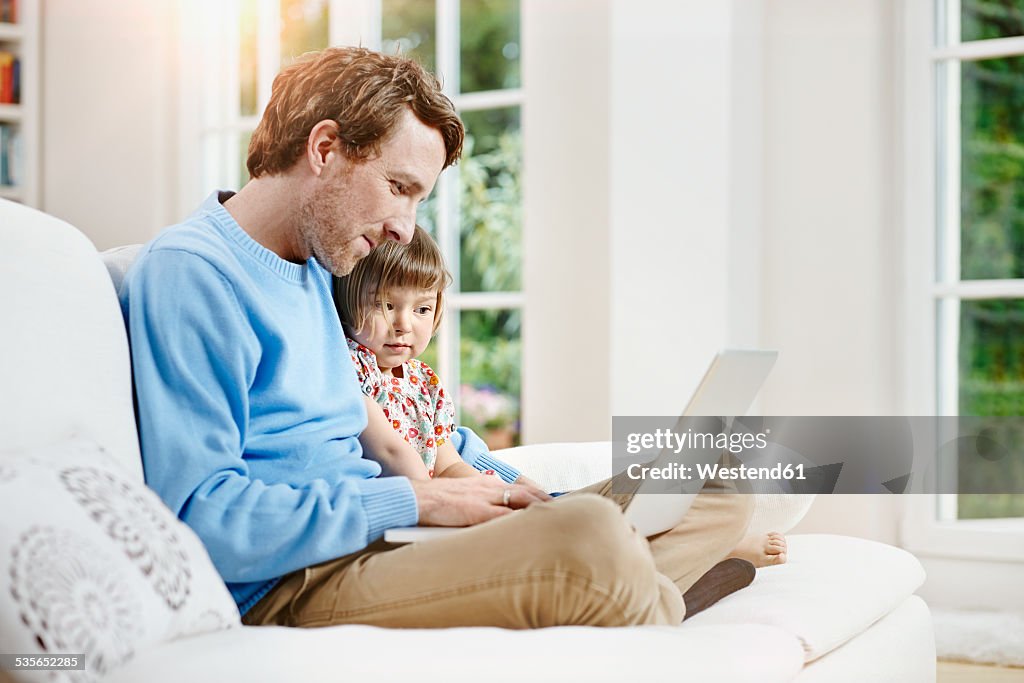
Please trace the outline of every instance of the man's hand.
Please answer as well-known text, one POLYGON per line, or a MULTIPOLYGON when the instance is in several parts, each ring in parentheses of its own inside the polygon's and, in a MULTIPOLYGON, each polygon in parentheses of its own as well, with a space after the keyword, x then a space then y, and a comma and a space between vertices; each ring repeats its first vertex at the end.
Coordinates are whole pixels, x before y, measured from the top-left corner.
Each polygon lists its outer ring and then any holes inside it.
POLYGON ((516 484, 524 487, 536 494, 540 494, 546 497, 546 499, 550 499, 546 492, 543 491, 539 484, 524 475, 520 475, 514 482, 516 484))
POLYGON ((550 496, 540 491, 515 484, 506 484, 496 477, 479 476, 453 479, 409 480, 417 499, 420 526, 471 526, 510 513, 515 509, 524 508, 533 503, 550 500, 550 496), (506 490, 510 492, 507 507, 504 503, 506 490))

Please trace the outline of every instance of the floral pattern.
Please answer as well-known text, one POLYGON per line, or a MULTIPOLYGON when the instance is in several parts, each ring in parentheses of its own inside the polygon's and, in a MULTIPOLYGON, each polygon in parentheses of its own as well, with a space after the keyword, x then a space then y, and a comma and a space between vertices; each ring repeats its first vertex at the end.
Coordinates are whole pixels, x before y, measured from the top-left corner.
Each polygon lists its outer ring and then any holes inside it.
POLYGON ((166 521, 166 515, 153 495, 134 484, 103 470, 91 467, 71 467, 61 471, 60 480, 72 496, 125 552, 171 609, 178 610, 185 602, 190 592, 191 575, 188 559, 176 532, 166 521))
POLYGON ((60 679, 70 681, 93 681, 95 675, 111 670, 133 656, 134 633, 143 618, 141 604, 126 586, 123 576, 118 572, 116 561, 69 530, 48 526, 33 526, 23 533, 13 548, 9 570, 11 595, 19 611, 20 620, 31 632, 40 650, 45 653, 86 653, 85 671, 64 671, 60 679))
POLYGON ((437 448, 446 443, 454 429, 454 407, 433 370, 419 359, 412 359, 402 365, 402 378, 383 375, 378 366, 374 352, 349 338, 348 343, 351 355, 363 393, 381 405, 385 416, 391 420, 393 428, 420 453, 429 474, 433 476, 437 448))

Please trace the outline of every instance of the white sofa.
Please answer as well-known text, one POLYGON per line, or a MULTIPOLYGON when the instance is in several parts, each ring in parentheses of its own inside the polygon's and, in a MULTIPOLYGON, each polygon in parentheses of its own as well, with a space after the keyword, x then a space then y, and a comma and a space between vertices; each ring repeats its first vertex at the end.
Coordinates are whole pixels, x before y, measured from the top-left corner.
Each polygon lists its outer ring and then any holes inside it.
MULTIPOLYGON (((0 271, 4 333, 0 337, 0 627, 0 652, 84 652, 88 665, 85 672, 13 672, 14 680, 100 681, 110 683, 149 681, 407 681, 484 682, 537 680, 638 681, 934 681, 935 650, 928 608, 914 593, 925 577, 917 559, 898 548, 859 539, 832 535, 792 535, 787 565, 759 570, 753 584, 677 627, 592 628, 568 627, 528 631, 473 628, 442 630, 389 630, 355 625, 302 631, 278 627, 244 627, 200 544, 144 487, 135 430, 127 341, 111 279, 92 243, 65 222, 0 199, 0 271), (88 578, 93 592, 80 588, 88 578)), ((500 455, 551 488, 566 489, 600 479, 609 467, 608 444, 551 444, 507 450, 500 455)), ((760 498, 753 525, 787 530, 806 507, 806 501, 760 498)))

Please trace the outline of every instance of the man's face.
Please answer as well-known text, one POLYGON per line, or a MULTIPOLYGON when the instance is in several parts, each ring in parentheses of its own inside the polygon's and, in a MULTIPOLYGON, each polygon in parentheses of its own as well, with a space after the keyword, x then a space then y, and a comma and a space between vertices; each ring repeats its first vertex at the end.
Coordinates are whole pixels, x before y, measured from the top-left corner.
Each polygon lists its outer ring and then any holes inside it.
POLYGON ((406 111, 392 135, 381 147, 379 156, 362 161, 351 161, 339 151, 331 152, 310 196, 300 208, 300 235, 308 251, 335 276, 344 276, 376 245, 388 239, 408 244, 413 233, 418 203, 429 195, 444 164, 446 150, 440 132, 422 123, 411 111, 406 111))

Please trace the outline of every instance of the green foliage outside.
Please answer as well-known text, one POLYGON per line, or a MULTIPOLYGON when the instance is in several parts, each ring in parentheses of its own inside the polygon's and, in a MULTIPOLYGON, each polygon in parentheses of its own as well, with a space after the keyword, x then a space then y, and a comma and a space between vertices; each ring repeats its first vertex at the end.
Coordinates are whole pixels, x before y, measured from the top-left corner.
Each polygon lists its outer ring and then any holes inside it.
MULTIPOLYGON (((460 283, 462 291, 514 291, 518 289, 521 258, 521 193, 520 189, 521 137, 517 129, 500 132, 492 151, 474 154, 475 139, 468 139, 468 152, 460 166, 461 197, 460 254, 460 283)), ((460 324, 461 385, 501 394, 502 400, 488 400, 477 392, 462 391, 461 418, 466 425, 482 434, 490 430, 513 429, 513 442, 518 443, 521 347, 519 310, 463 311, 460 324), (471 396, 486 401, 487 409, 471 400, 471 396)))
MULTIPOLYGON (((961 227, 961 278, 968 279, 1024 278, 1024 57, 1012 57, 963 63, 961 74, 961 227)), ((1002 300, 963 301, 960 308, 959 411, 961 415, 998 416, 1024 416, 1024 300, 1002 300)), ((1018 0, 963 0, 961 23, 963 40, 973 40, 1024 35, 1024 9, 1018 0)), ((959 495, 960 518, 1024 517, 1024 495, 959 495)), ((1024 465, 1014 476, 1024 483, 1024 465)), ((961 478, 972 478, 972 472, 961 472, 961 478)), ((970 481, 973 486, 986 483, 970 481)))
MULTIPOLYGON (((521 289, 521 183, 522 153, 518 106, 491 110, 461 112, 467 131, 462 159, 457 168, 460 190, 459 215, 459 261, 451 269, 458 274, 459 292, 509 292, 521 289)), ((512 443, 518 442, 520 408, 521 318, 518 310, 472 310, 460 314, 460 389, 457 402, 461 422, 486 437, 496 432, 511 432, 512 443)), ((460 3, 460 93, 519 87, 520 80, 519 59, 519 0, 465 0, 460 3)), ((436 70, 435 5, 430 0, 382 0, 384 51, 398 51, 421 61, 429 70, 436 70)), ((419 222, 434 233, 437 205, 434 197, 421 208, 419 222)), ((440 73, 442 81, 452 75, 440 73)))

